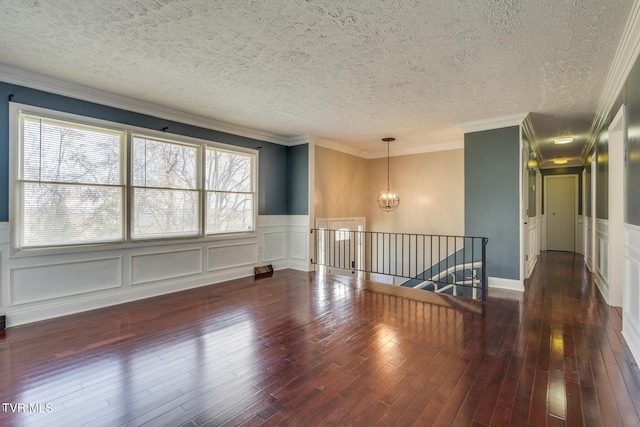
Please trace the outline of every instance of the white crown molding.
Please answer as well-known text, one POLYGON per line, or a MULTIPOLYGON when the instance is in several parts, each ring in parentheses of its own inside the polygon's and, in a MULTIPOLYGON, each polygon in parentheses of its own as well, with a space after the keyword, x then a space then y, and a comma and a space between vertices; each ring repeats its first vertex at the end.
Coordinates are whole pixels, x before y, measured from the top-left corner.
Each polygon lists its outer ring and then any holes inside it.
POLYGON ((315 136, 310 138, 316 146, 318 146, 336 151, 355 156, 363 158, 367 158, 367 153, 353 148, 339 142, 315 136))
POLYGON ((640 53, 640 0, 635 0, 633 5, 610 69, 597 107, 596 112, 590 131, 590 136, 588 144, 586 144, 581 157, 585 159, 592 149, 597 140, 598 134, 604 125, 608 116, 632 69, 640 53))
POLYGON ((188 113, 168 107, 158 105, 144 101, 69 82, 22 70, 0 63, 0 81, 73 98, 98 104, 152 116, 185 124, 245 137, 287 146, 298 140, 300 136, 291 137, 283 135, 278 135, 225 122, 206 117, 188 113))
MULTIPOLYGON (((390 156, 392 157, 408 155, 422 154, 426 153, 444 151, 464 148, 464 141, 454 141, 450 142, 433 145, 406 147, 390 150, 390 156)), ((369 159, 382 158, 387 156, 386 150, 385 152, 379 151, 380 152, 367 153, 365 158, 369 159)))
POLYGON ((485 119, 469 122, 456 124, 457 127, 462 130, 465 134, 468 133, 488 130, 521 125, 529 113, 520 113, 496 118, 485 119))
MULTIPOLYGON (((387 156, 386 150, 382 151, 368 152, 355 149, 339 142, 319 137, 310 137, 317 147, 318 146, 347 154, 366 159, 371 159, 382 158, 387 156)), ((451 142, 433 145, 407 147, 403 147, 395 149, 391 149, 389 154, 392 157, 407 155, 421 154, 425 153, 458 149, 464 148, 464 141, 453 141, 451 142)))
POLYGON ((304 135, 294 136, 288 138, 288 146, 293 146, 307 144, 310 142, 310 137, 309 133, 304 135))

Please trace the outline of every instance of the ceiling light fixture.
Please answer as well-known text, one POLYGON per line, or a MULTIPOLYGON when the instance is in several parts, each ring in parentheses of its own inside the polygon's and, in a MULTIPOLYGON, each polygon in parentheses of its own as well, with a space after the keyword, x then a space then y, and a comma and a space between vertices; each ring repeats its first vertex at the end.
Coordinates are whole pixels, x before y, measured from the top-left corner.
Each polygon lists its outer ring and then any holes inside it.
POLYGON ((563 164, 567 164, 568 163, 568 159, 555 159, 554 162, 554 164, 559 164, 559 165, 563 164))
POLYGON ((564 138, 559 138, 554 140, 554 144, 567 144, 573 142, 573 138, 571 137, 562 137, 564 138))
POLYGON ((390 164, 389 143, 396 140, 394 138, 388 137, 381 140, 387 142, 387 189, 381 192, 378 196, 377 200, 379 208, 384 211, 389 212, 395 210, 399 206, 400 200, 399 195, 395 192, 391 190, 389 184, 390 168, 390 164))

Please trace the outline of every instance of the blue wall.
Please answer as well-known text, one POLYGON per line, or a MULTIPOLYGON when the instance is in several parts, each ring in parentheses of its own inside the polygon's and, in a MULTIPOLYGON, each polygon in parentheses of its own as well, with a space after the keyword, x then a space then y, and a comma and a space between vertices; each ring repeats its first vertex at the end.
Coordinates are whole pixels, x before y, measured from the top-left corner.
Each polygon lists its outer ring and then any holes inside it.
POLYGON ((287 178, 288 186, 288 208, 287 210, 290 215, 308 215, 308 209, 309 205, 308 200, 309 175, 308 170, 308 154, 309 156, 308 144, 292 146, 288 148, 288 174, 287 178))
POLYGON ((625 210, 625 222, 635 225, 640 227, 640 134, 638 130, 640 126, 640 57, 634 64, 615 103, 609 112, 596 144, 598 168, 592 172, 597 174, 596 179, 597 192, 596 207, 597 218, 608 219, 608 127, 623 103, 626 107, 626 121, 627 129, 625 175, 626 195, 625 210))
POLYGON ((487 276, 520 280, 520 243, 520 220, 519 216, 520 208, 519 196, 520 192, 520 130, 519 125, 505 128, 469 133, 464 135, 465 185, 465 235, 470 236, 488 237, 487 254, 487 276))
POLYGON ((13 95, 14 102, 135 126, 157 130, 167 127, 169 133, 181 135, 259 150, 259 173, 258 210, 260 215, 307 214, 308 186, 302 184, 302 176, 308 177, 308 160, 303 151, 308 149, 307 145, 293 147, 289 147, 171 121, 133 112, 70 98, 24 87, 0 82, 0 222, 8 221, 9 217, 9 95, 13 95), (296 177, 296 184, 290 184, 291 177, 296 177))

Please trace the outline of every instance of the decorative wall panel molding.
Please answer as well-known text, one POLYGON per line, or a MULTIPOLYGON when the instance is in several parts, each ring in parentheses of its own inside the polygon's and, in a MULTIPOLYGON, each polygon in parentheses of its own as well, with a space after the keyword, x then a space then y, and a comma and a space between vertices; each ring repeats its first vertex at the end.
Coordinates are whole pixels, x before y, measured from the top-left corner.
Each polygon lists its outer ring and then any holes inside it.
POLYGON ((596 241, 596 252, 595 257, 597 264, 595 270, 595 281, 598 288, 605 301, 609 304, 609 279, 608 275, 609 265, 609 227, 608 220, 601 219, 597 219, 596 224, 596 231, 595 235, 596 241))
POLYGON ((525 277, 528 278, 533 270, 537 262, 540 251, 539 244, 540 242, 538 236, 539 234, 538 217, 528 218, 528 239, 527 237, 528 246, 526 249, 527 260, 526 267, 526 273, 525 277))
POLYGON ((636 361, 640 361, 640 255, 640 227, 633 225, 625 224, 624 234, 625 256, 624 290, 623 299, 623 326, 622 333, 636 361))
POLYGON ((188 248, 178 250, 144 254, 131 256, 131 284, 136 285, 154 282, 197 274, 203 272, 202 263, 202 248, 188 248))
POLYGON ((585 217, 584 226, 585 242, 586 256, 587 266, 592 273, 594 271, 593 264, 593 254, 591 249, 593 240, 593 230, 591 224, 591 217, 585 217))
POLYGON ((14 257, 10 255, 10 227, 8 223, 0 223, 0 312, 7 315, 7 323, 9 327, 50 318, 221 282, 252 275, 254 266, 271 263, 275 269, 292 268, 309 271, 309 216, 283 216, 258 216, 257 233, 195 241, 187 244, 183 242, 152 242, 147 246, 117 247, 112 249, 74 248, 71 252, 52 255, 30 255, 22 253, 14 257))
POLYGON ((583 254, 584 252, 584 217, 581 215, 578 216, 577 226, 576 233, 577 231, 576 238, 576 253, 583 254))
POLYGON ((263 233, 264 252, 263 259, 265 262, 282 260, 286 258, 286 231, 274 231, 272 232, 267 232, 263 233))
POLYGON ((255 266, 258 262, 258 246, 256 242, 238 243, 227 245, 212 246, 208 248, 208 270, 213 271, 242 266, 255 266))
POLYGON ((111 258, 25 267, 12 269, 10 273, 11 289, 11 305, 16 305, 84 294, 122 287, 122 257, 117 257, 111 258))

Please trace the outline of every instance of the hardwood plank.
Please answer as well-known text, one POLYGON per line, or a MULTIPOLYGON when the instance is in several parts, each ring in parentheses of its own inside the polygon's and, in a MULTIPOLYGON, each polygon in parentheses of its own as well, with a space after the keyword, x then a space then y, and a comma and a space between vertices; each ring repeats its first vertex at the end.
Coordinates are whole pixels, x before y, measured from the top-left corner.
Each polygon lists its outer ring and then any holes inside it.
POLYGON ((475 426, 534 425, 640 425, 640 373, 620 333, 622 313, 605 305, 579 255, 544 252, 523 294, 491 288, 487 304, 350 278, 284 270, 260 281, 247 278, 9 329, 0 340, 0 400, 14 404, 52 404, 51 412, 0 410, 0 425, 249 425, 374 425, 385 426, 436 425, 475 426))

